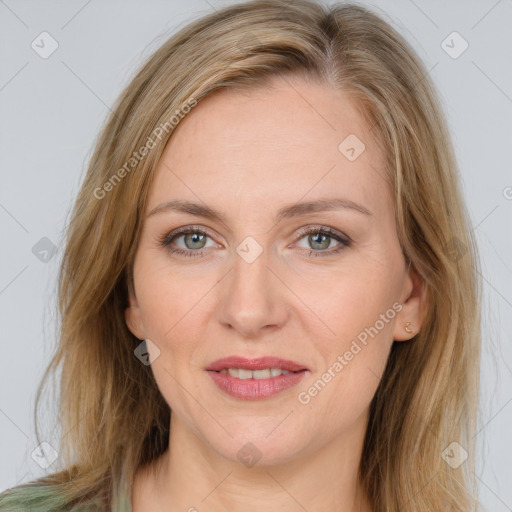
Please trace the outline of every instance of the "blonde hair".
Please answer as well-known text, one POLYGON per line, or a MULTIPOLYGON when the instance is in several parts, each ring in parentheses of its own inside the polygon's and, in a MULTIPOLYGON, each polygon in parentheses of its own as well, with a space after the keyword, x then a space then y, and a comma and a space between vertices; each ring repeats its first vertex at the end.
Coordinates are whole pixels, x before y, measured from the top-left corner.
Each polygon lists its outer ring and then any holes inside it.
POLYGON ((473 472, 479 381, 480 335, 480 287, 477 249, 458 183, 457 166, 442 109, 427 71, 407 42, 382 17, 354 3, 327 7, 307 0, 258 0, 225 7, 185 26, 154 53, 123 92, 98 139, 69 223, 59 282, 60 342, 38 390, 37 405, 47 377, 61 369, 59 413, 62 430, 59 471, 36 482, 51 485, 60 499, 52 504, 74 510, 94 501, 99 510, 121 510, 138 467, 157 458, 168 447, 170 411, 157 386, 149 366, 143 365, 133 354, 139 342, 126 327, 124 314, 134 258, 153 171, 163 150, 183 112, 217 89, 267 86, 274 77, 298 76, 347 91, 386 153, 388 180, 395 197, 397 230, 403 252, 425 284, 429 309, 421 331, 409 342, 394 344, 381 382, 372 402, 359 476, 374 512, 395 511, 421 512, 477 510, 473 472), (469 456, 458 468, 446 463, 445 449, 461 449, 451 443, 458 443, 469 456), (148 149, 135 165, 128 163, 143 146, 148 149))

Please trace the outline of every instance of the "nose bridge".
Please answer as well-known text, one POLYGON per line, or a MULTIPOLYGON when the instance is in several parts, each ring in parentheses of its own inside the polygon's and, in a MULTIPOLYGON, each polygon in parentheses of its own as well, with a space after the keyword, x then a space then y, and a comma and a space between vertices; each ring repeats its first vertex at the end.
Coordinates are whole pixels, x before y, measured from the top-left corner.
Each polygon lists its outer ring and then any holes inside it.
POLYGON ((227 277, 221 300, 220 319, 223 323, 232 327, 246 335, 254 335, 263 327, 280 325, 286 318, 286 309, 282 294, 279 288, 280 284, 268 267, 271 266, 271 254, 253 239, 249 237, 237 247, 233 260, 233 268, 227 277))

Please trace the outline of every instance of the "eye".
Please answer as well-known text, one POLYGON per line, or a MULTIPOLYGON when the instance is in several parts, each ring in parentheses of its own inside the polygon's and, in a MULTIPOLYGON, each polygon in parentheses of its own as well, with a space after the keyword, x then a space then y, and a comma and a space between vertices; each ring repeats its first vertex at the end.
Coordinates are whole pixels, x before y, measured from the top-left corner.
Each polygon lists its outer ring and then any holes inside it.
MULTIPOLYGON (((167 249, 170 253, 187 257, 198 257, 204 255, 204 250, 210 247, 219 247, 214 241, 208 246, 208 239, 212 240, 207 230, 196 226, 187 226, 173 231, 158 240, 159 244, 167 249)), ((328 227, 318 226, 312 226, 301 230, 298 232, 299 240, 306 239, 310 257, 327 256, 339 253, 351 244, 351 238, 328 227), (336 241, 339 243, 332 248, 332 241, 336 241)))
POLYGON ((190 226, 188 227, 184 227, 167 234, 159 240, 160 245, 164 246, 170 253, 186 256, 188 257, 201 256, 203 252, 202 250, 208 248, 206 240, 210 238, 207 232, 199 227, 190 226), (174 243, 177 247, 173 247, 174 243))
POLYGON ((340 252, 350 245, 351 241, 349 237, 337 232, 331 228, 319 226, 305 228, 299 232, 300 239, 299 241, 305 238, 310 250, 309 256, 315 257, 320 256, 329 256, 340 252), (331 244, 334 239, 338 244, 333 249, 331 244))

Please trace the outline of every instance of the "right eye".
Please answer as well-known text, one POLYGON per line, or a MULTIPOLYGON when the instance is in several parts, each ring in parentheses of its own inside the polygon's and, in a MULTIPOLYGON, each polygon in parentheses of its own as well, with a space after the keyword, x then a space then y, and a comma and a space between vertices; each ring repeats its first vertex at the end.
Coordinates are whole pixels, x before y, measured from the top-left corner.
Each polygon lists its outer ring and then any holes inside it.
POLYGON ((203 255, 203 249, 207 248, 206 244, 208 238, 210 238, 207 232, 201 228, 197 227, 186 227, 175 230, 170 233, 165 235, 160 241, 160 244, 173 254, 182 255, 188 257, 194 257, 203 255), (173 244, 177 244, 181 238, 181 246, 173 247, 173 244))

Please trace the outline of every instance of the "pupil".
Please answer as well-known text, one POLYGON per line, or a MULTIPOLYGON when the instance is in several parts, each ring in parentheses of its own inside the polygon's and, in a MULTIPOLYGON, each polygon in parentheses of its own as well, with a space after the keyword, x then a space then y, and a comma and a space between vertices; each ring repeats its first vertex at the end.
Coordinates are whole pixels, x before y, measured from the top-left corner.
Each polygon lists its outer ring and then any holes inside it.
POLYGON ((321 250, 322 249, 326 249, 329 245, 328 236, 320 233, 310 236, 310 240, 311 238, 313 244, 318 243, 322 244, 321 250), (323 241, 318 242, 318 238, 323 239, 323 241), (325 243, 327 240, 327 244, 325 243))
MULTIPOLYGON (((192 244, 200 243, 204 237, 205 236, 199 233, 193 233, 191 234, 187 234, 185 238, 185 240, 186 242, 191 240, 192 242, 192 244)), ((191 247, 194 248, 198 248, 196 247, 191 247)), ((198 247, 201 248, 202 246, 198 247)), ((187 246, 189 245, 187 244, 186 244, 187 246)))

